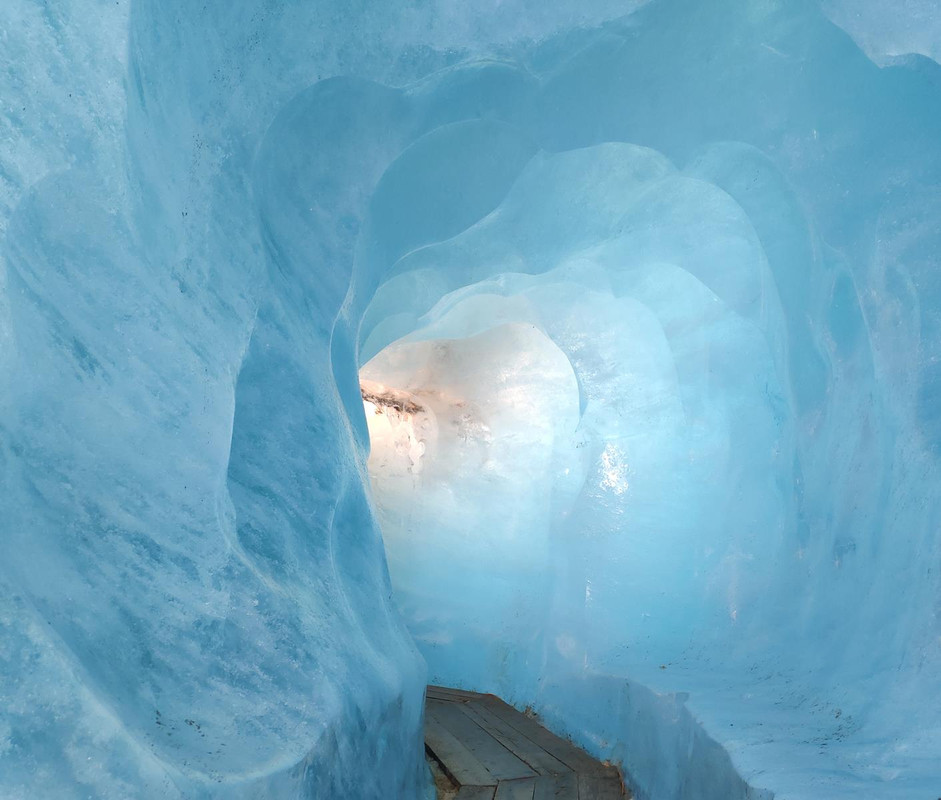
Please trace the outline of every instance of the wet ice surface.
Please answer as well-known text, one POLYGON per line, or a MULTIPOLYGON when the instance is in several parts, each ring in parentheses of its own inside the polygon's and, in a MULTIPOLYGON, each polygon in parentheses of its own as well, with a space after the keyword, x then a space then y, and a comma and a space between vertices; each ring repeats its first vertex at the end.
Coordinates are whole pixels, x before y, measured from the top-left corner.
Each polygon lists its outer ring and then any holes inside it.
POLYGON ((345 4, 112 4, 73 0, 45 10, 17 0, 0 11, 10 68, 3 71, 0 203, 0 534, 0 794, 12 797, 419 797, 429 786, 421 749, 421 688, 427 677, 529 705, 596 755, 623 760, 639 797, 737 797, 754 787, 784 797, 933 797, 941 754, 938 493, 940 117, 938 64, 903 52, 937 53, 916 3, 886 17, 885 3, 853 16, 844 5, 745 1, 620 3, 375 6, 352 14, 345 4), (422 411, 412 420, 384 411, 372 456, 373 505, 384 536, 397 609, 367 488, 362 377, 412 398, 422 411))

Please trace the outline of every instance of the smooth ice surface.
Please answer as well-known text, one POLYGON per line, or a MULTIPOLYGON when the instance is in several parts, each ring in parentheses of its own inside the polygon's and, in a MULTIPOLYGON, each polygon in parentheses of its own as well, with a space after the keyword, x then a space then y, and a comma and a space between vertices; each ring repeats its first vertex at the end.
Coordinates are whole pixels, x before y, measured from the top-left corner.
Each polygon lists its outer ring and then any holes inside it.
POLYGON ((921 798, 941 795, 941 551, 938 459, 941 455, 941 73, 934 3, 738 0, 384 2, 10 0, 0 6, 0 794, 4 797, 419 798, 428 788, 421 747, 421 688, 429 680, 499 693, 599 755, 622 762, 638 798, 921 798))

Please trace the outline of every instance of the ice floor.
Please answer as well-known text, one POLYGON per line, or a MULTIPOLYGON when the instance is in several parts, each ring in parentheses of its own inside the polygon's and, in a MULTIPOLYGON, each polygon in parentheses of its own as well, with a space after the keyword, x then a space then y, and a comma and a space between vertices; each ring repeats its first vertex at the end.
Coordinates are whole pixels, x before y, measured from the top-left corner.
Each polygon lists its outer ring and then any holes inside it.
POLYGON ((422 753, 422 689, 429 682, 496 693, 628 772, 636 797, 655 799, 941 797, 941 279, 941 11, 933 3, 835 0, 493 0, 350 4, 336 0, 7 1, 0 6, 0 769, 1 798, 423 798, 431 786, 422 753))

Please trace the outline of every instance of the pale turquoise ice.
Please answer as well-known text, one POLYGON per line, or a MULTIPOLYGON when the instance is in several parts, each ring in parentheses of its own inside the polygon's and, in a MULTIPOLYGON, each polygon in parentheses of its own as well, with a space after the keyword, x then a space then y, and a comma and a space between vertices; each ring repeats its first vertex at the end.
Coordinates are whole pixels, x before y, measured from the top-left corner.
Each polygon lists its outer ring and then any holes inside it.
POLYGON ((733 0, 396 2, 5 0, 0 11, 0 798, 422 798, 428 788, 421 743, 422 688, 426 680, 499 693, 597 754, 623 763, 637 798, 920 798, 941 796, 941 263, 941 10, 929 0, 733 0), (361 374, 422 399, 435 423, 420 473, 367 474, 368 434, 358 383, 361 374))

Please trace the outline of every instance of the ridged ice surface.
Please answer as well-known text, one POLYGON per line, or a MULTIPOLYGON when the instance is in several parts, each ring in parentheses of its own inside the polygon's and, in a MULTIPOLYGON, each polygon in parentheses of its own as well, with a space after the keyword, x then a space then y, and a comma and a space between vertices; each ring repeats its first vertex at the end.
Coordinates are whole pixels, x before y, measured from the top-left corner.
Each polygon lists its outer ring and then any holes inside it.
POLYGON ((937 17, 922 2, 760 1, 385 3, 11 0, 0 7, 0 794, 3 798, 419 798, 429 789, 420 740, 424 681, 499 693, 599 756, 622 762, 637 798, 934 798, 941 755, 941 537, 941 313, 941 87, 937 17))

